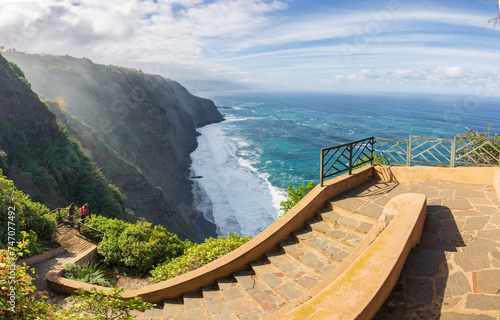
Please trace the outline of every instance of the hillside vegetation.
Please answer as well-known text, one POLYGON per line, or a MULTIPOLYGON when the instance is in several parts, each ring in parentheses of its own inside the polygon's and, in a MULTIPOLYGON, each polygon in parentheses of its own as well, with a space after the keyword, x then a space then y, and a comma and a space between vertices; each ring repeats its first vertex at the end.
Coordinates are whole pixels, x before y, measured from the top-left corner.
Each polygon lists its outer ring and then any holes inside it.
POLYGON ((81 147, 79 142, 70 135, 63 124, 57 124, 55 116, 48 109, 48 105, 40 101, 37 95, 32 91, 21 70, 15 65, 6 61, 0 54, 0 153, 1 157, 0 166, 8 177, 13 180, 20 189, 32 196, 33 200, 41 202, 54 207, 65 206, 72 201, 79 204, 88 203, 92 209, 106 216, 115 217, 121 216, 124 210, 122 197, 118 189, 105 178, 81 147))
POLYGON ((201 213, 193 209, 190 176, 190 153, 196 149, 197 127, 224 120, 212 101, 194 96, 177 82, 131 69, 96 64, 88 59, 78 59, 67 56, 31 55, 12 51, 5 53, 6 57, 17 64, 23 69, 37 94, 49 101, 50 109, 78 141, 110 181, 120 189, 124 196, 125 207, 154 224, 161 224, 170 232, 177 233, 179 237, 199 241, 215 234, 215 226, 204 219, 201 213))
POLYGON ((18 242, 20 242, 24 239, 29 240, 28 247, 29 253, 25 254, 24 258, 43 252, 44 246, 49 246, 56 241, 57 224, 55 219, 47 215, 49 209, 42 204, 32 201, 29 196, 16 188, 13 181, 6 178, 0 168, 0 222, 0 240, 2 244, 1 248, 16 247, 18 242))

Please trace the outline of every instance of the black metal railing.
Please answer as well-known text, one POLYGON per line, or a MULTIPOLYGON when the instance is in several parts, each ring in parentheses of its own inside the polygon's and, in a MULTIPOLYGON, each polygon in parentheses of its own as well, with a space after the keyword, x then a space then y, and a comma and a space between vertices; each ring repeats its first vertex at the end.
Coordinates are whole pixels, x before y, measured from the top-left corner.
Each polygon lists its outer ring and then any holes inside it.
POLYGON ((86 224, 81 221, 76 221, 77 225, 81 227, 82 226, 86 228, 88 228, 99 233, 99 236, 96 236, 90 233, 86 232, 85 233, 86 236, 89 236, 95 240, 99 242, 103 240, 106 235, 106 233, 102 231, 92 227, 86 224))
MULTIPOLYGON (((85 220, 77 221, 75 219, 75 224, 80 227, 83 226, 94 231, 99 233, 101 237, 96 237, 93 235, 90 236, 96 240, 100 241, 105 237, 106 233, 102 231, 92 227, 88 225, 83 222, 85 220)), ((57 221, 63 221, 62 217, 61 212, 67 212, 69 208, 56 208, 47 213, 48 214, 53 214, 51 213, 57 212, 57 221)))
POLYGON ((374 146, 374 137, 368 138, 328 148, 321 149, 321 170, 320 183, 322 187, 324 179, 347 172, 352 175, 352 170, 362 166, 368 163, 372 163, 374 146))
POLYGON ((408 141, 375 137, 371 137, 321 150, 321 166, 320 183, 322 187, 324 179, 345 173, 352 174, 352 170, 367 164, 398 165, 409 166, 413 164, 454 167, 459 166, 500 166, 500 137, 475 137, 459 135, 455 135, 453 139, 447 139, 410 135, 408 141))
POLYGON ((68 208, 58 208, 54 209, 47 213, 47 214, 51 214, 55 212, 57 212, 57 221, 61 221, 62 219, 61 215, 61 211, 68 211, 68 208))

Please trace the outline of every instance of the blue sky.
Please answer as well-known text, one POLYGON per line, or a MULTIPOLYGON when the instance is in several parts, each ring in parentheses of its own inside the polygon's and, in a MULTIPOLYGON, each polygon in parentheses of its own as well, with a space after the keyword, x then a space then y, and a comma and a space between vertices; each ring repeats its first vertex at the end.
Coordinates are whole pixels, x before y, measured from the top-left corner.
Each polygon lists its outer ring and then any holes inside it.
POLYGON ((42 0, 36 1, 0 0, 0 46, 34 53, 67 54, 78 57, 87 57, 98 63, 119 65, 159 74, 178 81, 193 90, 239 88, 279 90, 317 90, 333 92, 358 91, 382 91, 460 93, 482 95, 500 95, 500 25, 487 24, 489 19, 498 16, 499 9, 496 0, 455 0, 437 1, 395 0, 371 1, 270 0, 42 0))

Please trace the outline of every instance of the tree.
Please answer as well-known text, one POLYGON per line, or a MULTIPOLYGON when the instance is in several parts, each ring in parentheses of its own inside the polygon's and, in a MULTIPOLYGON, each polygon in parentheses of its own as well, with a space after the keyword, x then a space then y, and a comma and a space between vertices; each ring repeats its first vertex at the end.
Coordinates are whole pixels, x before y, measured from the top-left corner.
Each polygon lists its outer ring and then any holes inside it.
POLYGON ((293 188, 290 184, 287 189, 288 193, 287 198, 286 200, 281 202, 280 205, 280 210, 282 211, 281 215, 283 215, 287 212, 294 206, 303 198, 316 186, 314 182, 309 180, 307 184, 308 185, 304 184, 296 189, 293 188))

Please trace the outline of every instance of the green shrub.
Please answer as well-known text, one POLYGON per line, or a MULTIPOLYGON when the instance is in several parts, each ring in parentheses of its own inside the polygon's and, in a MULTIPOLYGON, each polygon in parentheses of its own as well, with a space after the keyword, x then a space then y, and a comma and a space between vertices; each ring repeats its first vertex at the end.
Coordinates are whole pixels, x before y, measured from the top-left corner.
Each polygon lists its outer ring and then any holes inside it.
POLYGON ((39 243, 37 235, 33 230, 29 230, 29 233, 25 231, 21 231, 21 233, 23 237, 23 241, 26 241, 27 245, 26 250, 23 256, 24 259, 27 258, 43 253, 44 250, 41 244, 39 243))
POLYGON ((15 186, 13 181, 8 179, 3 174, 0 168, 0 222, 0 239, 2 242, 2 246, 6 246, 8 242, 11 242, 9 238, 9 230, 17 242, 21 241, 22 235, 21 231, 31 231, 35 233, 38 240, 46 242, 55 241, 56 237, 57 225, 55 221, 45 214, 50 211, 47 207, 39 203, 31 201, 29 196, 18 190, 15 186))
POLYGON ((464 135, 469 139, 463 140, 459 140, 459 147, 465 147, 457 152, 458 157, 463 157, 463 160, 468 161, 473 161, 484 164, 495 165, 499 165, 500 149, 500 140, 492 141, 488 141, 482 138, 495 138, 500 139, 500 134, 497 133, 493 134, 491 128, 493 124, 488 124, 484 131, 476 131, 470 128, 464 135), (470 145, 465 145, 470 142, 470 145))
POLYGON ((106 236, 100 243, 98 248, 103 256, 106 263, 115 265, 121 267, 131 268, 140 273, 145 274, 151 270, 155 265, 171 259, 183 254, 186 247, 187 243, 180 240, 177 235, 168 232, 164 227, 157 225, 151 228, 151 223, 145 222, 137 222, 135 225, 129 224, 118 237, 106 236))
POLYGON ((66 317, 62 319, 74 319, 75 316, 90 314, 88 319, 105 320, 117 319, 130 320, 136 319, 131 315, 132 310, 137 310, 143 312, 155 306, 153 304, 144 301, 138 296, 128 300, 121 299, 121 293, 123 289, 114 288, 110 293, 103 290, 97 290, 93 288, 90 290, 81 290, 77 291, 78 296, 74 299, 74 303, 71 308, 67 311, 63 309, 59 309, 60 314, 66 317))
POLYGON ((241 237, 235 233, 229 233, 225 238, 221 236, 215 239, 211 238, 206 239, 204 243, 191 245, 185 252, 183 255, 161 264, 151 271, 150 281, 155 282, 163 281, 177 276, 196 269, 213 261, 221 257, 227 253, 239 247, 250 240, 250 236, 241 237))
POLYGON ((110 293, 96 289, 88 290, 80 290, 71 307, 67 309, 57 307, 46 302, 46 297, 35 299, 34 294, 36 287, 31 284, 31 279, 28 275, 28 271, 34 272, 24 264, 19 265, 15 262, 22 258, 28 244, 24 241, 19 243, 8 250, 0 249, 0 295, 0 319, 12 319, 35 320, 42 319, 75 320, 85 319, 100 320, 122 319, 133 320, 131 310, 138 310, 142 312, 152 308, 153 304, 144 302, 141 298, 137 297, 124 301, 121 296, 122 289, 113 289, 110 293))
MULTIPOLYGON (((105 233, 107 237, 114 238, 118 238, 121 233, 131 224, 118 219, 107 218, 103 216, 98 216, 92 215, 91 219, 86 219, 85 224, 91 227, 101 231, 105 233)), ((99 241, 103 241, 103 234, 101 233, 86 227, 87 226, 83 226, 79 229, 84 235, 95 240, 99 241)))
POLYGON ((64 277, 70 279, 81 282, 103 286, 110 287, 110 282, 112 279, 112 275, 108 272, 104 266, 97 263, 89 262, 80 264, 70 263, 65 265, 64 270, 64 277))
POLYGON ((288 193, 287 198, 286 200, 281 202, 280 205, 280 210, 282 211, 281 215, 285 214, 287 212, 301 200, 308 193, 315 187, 315 183, 312 181, 308 181, 307 185, 305 184, 304 184, 296 189, 294 189, 290 184, 287 189, 288 193))
POLYGON ((19 242, 14 246, 10 246, 8 250, 0 249, 0 319, 23 319, 27 320, 36 319, 46 319, 53 311, 52 307, 41 300, 34 300, 35 287, 31 284, 31 278, 28 274, 29 271, 33 272, 33 269, 29 269, 25 264, 17 266, 16 262, 22 258, 27 246, 27 242, 19 242))

